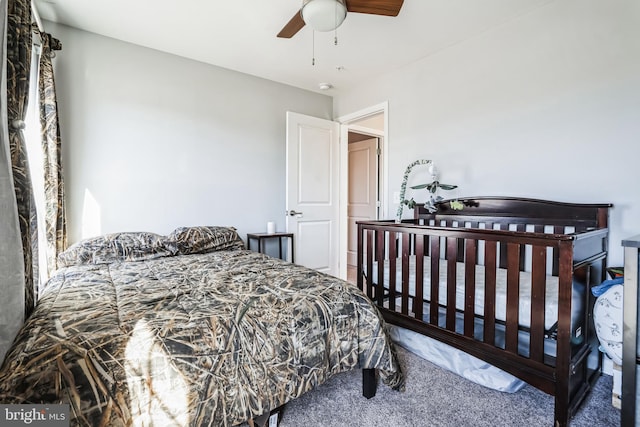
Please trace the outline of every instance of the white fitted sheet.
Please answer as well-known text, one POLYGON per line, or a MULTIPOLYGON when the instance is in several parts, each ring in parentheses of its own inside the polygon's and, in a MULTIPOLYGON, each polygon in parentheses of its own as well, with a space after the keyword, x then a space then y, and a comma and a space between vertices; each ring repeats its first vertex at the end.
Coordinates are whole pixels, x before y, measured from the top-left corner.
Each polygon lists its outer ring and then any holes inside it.
MULTIPOLYGON (((558 311, 558 277, 546 275, 545 314, 545 329, 550 330, 557 321, 558 311)), ((531 323, 531 274, 527 272, 520 272, 519 307, 519 325, 525 327, 529 327, 531 323)), ((506 296, 507 282, 506 278, 507 270, 499 267, 496 271, 496 295, 495 314, 497 320, 506 321, 506 296)), ((481 265, 476 265, 475 315, 484 316, 484 287, 485 267, 481 265)), ((460 310, 464 310, 465 288, 465 264, 457 261, 456 272, 456 296, 455 307, 460 310)), ((439 303, 447 306, 447 261, 441 258, 439 268, 439 303)), ((425 255, 424 260, 423 298, 430 301, 431 281, 431 258, 425 255)), ((415 297, 415 254, 409 257, 409 293, 415 297)), ((402 259, 398 258, 396 262, 396 291, 398 295, 402 289, 402 259)), ((389 261, 385 260, 384 281, 386 288, 389 283, 389 261)), ((378 276, 377 270, 378 266, 375 261, 373 271, 373 280, 376 281, 378 276)))

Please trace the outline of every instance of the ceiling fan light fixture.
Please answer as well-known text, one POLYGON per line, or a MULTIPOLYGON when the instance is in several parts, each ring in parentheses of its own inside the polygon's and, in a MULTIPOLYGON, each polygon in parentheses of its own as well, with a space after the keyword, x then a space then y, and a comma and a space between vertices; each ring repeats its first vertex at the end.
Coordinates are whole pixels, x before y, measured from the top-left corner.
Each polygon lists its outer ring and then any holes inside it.
POLYGON ((301 10, 302 17, 305 23, 317 31, 324 32, 331 31, 339 27, 343 22, 347 14, 347 10, 343 0, 305 0, 301 10))

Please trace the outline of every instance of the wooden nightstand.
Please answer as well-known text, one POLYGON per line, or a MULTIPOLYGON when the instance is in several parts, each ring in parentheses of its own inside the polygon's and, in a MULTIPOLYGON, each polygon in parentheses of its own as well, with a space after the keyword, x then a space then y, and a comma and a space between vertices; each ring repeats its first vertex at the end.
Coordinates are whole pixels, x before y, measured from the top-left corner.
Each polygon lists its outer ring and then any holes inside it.
POLYGON ((287 251, 290 255, 291 262, 294 263, 294 237, 293 233, 278 232, 274 233, 247 233, 247 241, 248 249, 251 250, 251 244, 253 240, 256 240, 258 245, 257 251, 264 254, 265 246, 263 242, 270 239, 278 239, 279 255, 279 259, 286 259, 283 256, 283 239, 290 241, 290 251, 287 251))

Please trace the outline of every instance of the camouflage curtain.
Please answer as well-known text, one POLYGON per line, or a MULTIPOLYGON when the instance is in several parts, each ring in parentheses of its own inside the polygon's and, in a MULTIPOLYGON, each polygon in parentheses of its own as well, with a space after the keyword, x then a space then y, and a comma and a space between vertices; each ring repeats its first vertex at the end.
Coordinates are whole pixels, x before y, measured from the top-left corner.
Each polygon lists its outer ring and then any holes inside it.
MULTIPOLYGON (((0 362, 3 358, 24 320, 24 272, 20 233, 9 144, 7 111, 6 106, 6 72, 7 66, 6 61, 0 61, 0 273, 0 362)), ((6 50, 6 31, 7 0, 0 0, 0 58, 4 58, 6 50)))
POLYGON ((57 105, 52 59, 55 55, 55 51, 61 50, 61 43, 48 33, 40 32, 40 37, 42 41, 42 52, 40 58, 39 77, 40 117, 41 123, 44 172, 45 210, 44 215, 48 277, 57 267, 56 260, 59 253, 66 249, 67 238, 62 167, 61 140, 58 120, 57 105))
POLYGON ((25 317, 30 314, 36 300, 34 278, 38 278, 37 269, 37 231, 36 210, 30 176, 23 130, 25 126, 24 121, 28 101, 32 46, 31 5, 29 0, 7 0, 7 34, 6 39, 7 93, 8 132, 11 161, 22 244, 22 249, 24 261, 25 292, 25 317))

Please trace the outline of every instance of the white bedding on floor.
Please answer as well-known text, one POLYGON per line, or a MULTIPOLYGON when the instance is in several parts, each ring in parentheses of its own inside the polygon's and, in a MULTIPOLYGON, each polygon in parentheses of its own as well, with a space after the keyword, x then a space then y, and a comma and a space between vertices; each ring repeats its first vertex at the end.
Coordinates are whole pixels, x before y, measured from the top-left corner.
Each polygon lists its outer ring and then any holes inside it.
MULTIPOLYGON (((527 272, 520 272, 519 305, 519 324, 524 327, 529 327, 531 323, 531 274, 527 272)), ((546 275, 545 317, 545 329, 551 329, 557 321, 558 309, 557 303, 558 299, 558 277, 546 275)), ((506 321, 506 296, 507 283, 506 279, 507 269, 498 268, 496 272, 496 319, 506 321)), ((485 267, 481 265, 476 265, 475 313, 484 317, 484 287, 485 267)), ((456 274, 456 309, 464 310, 465 288, 465 264, 457 261, 456 274)), ((439 268, 439 304, 447 305, 447 261, 441 258, 439 268)), ((430 280, 431 258, 425 255, 424 260, 423 299, 430 300, 431 281, 430 280)), ((409 257, 409 287, 411 295, 415 295, 415 254, 409 257)), ((396 262, 396 292, 400 292, 402 288, 402 259, 398 258, 396 262)), ((389 278, 389 261, 385 259, 384 284, 388 288, 389 278)), ((377 282, 377 262, 374 262, 373 280, 377 282)))
POLYGON ((525 382, 510 374, 484 361, 439 341, 413 331, 394 325, 389 325, 391 339, 397 344, 417 355, 444 369, 448 370, 473 382, 498 391, 512 393, 516 392, 525 386, 525 382))

